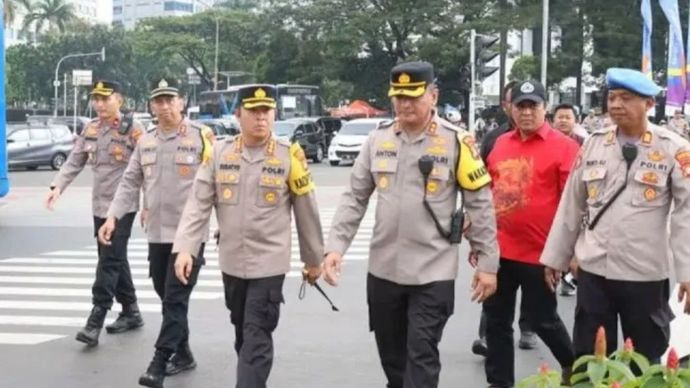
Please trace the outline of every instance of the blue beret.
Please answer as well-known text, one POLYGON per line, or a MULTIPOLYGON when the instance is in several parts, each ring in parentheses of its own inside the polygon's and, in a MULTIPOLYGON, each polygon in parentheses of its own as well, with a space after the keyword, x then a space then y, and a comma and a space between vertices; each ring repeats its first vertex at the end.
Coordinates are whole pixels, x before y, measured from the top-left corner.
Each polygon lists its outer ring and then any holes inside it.
POLYGON ((650 79, 642 72, 630 69, 620 68, 611 68, 607 70, 606 77, 607 86, 609 90, 618 89, 625 89, 645 97, 654 97, 660 93, 661 89, 655 82, 650 79))

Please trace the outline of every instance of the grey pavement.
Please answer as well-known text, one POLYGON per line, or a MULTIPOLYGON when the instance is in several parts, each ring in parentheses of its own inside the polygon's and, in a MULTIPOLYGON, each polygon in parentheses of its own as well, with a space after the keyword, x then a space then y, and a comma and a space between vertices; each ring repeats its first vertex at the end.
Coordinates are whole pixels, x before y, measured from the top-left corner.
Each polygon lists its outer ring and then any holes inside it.
MULTIPOLYGON (((160 323, 159 305, 155 297, 149 297, 152 288, 145 274, 145 243, 140 228, 136 228, 130 244, 132 268, 137 269, 135 277, 142 304, 151 307, 144 315, 147 325, 135 332, 117 335, 101 334, 101 345, 94 349, 86 349, 72 338, 88 314, 89 292, 95 253, 90 208, 89 172, 85 171, 64 195, 53 213, 44 210, 41 203, 54 172, 41 170, 32 172, 16 171, 11 174, 13 189, 8 198, 0 200, 0 350, 0 387, 133 387, 150 360, 160 323), (2 342, 8 340, 34 339, 36 344, 15 345, 2 342), (45 284, 11 281, 14 276, 28 281, 49 277, 45 284), (79 280, 79 284, 60 283, 64 279, 79 280), (32 317, 46 317, 46 321, 39 325, 32 317), (37 335, 42 333, 49 336, 42 342, 37 335)), ((340 288, 324 287, 341 311, 335 313, 314 289, 308 289, 305 301, 297 298, 300 282, 296 266, 286 281, 284 289, 286 304, 282 307, 280 324, 274 336, 276 356, 269 386, 281 388, 352 387, 385 387, 385 381, 377 356, 373 335, 369 333, 365 288, 367 251, 359 248, 347 256, 340 288)), ((233 349, 234 334, 223 300, 218 271, 211 258, 208 266, 201 271, 207 284, 196 288, 198 298, 192 300, 190 314, 191 344, 199 365, 194 371, 166 379, 166 387, 228 387, 234 385, 236 358, 233 349)), ((463 262, 456 284, 455 313, 447 325, 441 345, 442 369, 440 387, 486 387, 482 360, 468 350, 476 336, 480 307, 469 300, 471 269, 463 262)), ((318 186, 318 200, 326 230, 348 178, 350 167, 331 167, 324 164, 311 167, 318 186)), ((541 342, 537 349, 529 351, 516 350, 516 369, 518 378, 533 374, 544 360, 553 366, 557 363, 541 342)), ((559 298, 560 310, 567 327, 571 327, 575 298, 559 298)), ((373 212, 369 212, 357 237, 359 247, 366 246, 370 235, 373 212)), ((460 246, 461 261, 467 255, 467 245, 460 246)), ((213 246, 206 250, 213 255, 213 246)))

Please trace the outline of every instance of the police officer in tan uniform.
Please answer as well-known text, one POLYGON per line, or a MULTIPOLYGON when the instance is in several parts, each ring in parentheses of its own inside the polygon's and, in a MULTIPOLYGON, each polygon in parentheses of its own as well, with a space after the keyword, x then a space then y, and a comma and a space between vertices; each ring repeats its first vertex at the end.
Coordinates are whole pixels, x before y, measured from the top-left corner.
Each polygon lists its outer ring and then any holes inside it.
MULTIPOLYGON (((172 252, 172 244, 185 202, 190 193, 195 174, 202 163, 211 156, 213 135, 209 128, 191 121, 182 115, 184 101, 174 78, 165 78, 154 82, 150 100, 151 110, 158 120, 157 127, 143 136, 136 148, 108 211, 108 219, 99 231, 99 239, 106 244, 110 242, 114 231, 117 235, 116 222, 137 199, 139 190, 144 190, 145 209, 149 212, 146 228, 149 244, 149 271, 156 291, 163 303, 163 319, 153 359, 145 374, 140 379, 140 384, 151 387, 162 387, 165 375, 172 375, 195 367, 196 363, 189 346, 189 331, 187 319, 189 299, 200 269, 204 263, 202 243, 195 252, 197 260, 193 264, 188 282, 182 284, 174 275, 172 252)), ((202 237, 204 243, 208 237, 208 224, 202 237)))
POLYGON ((671 321, 674 317, 668 304, 670 268, 669 248, 672 255, 676 279, 680 284, 679 301, 685 300, 685 313, 690 313, 690 164, 690 143, 672 132, 647 122, 646 111, 654 106, 654 98, 661 89, 638 70, 611 68, 607 73, 609 114, 616 125, 595 132, 584 145, 567 183, 541 259, 546 268, 546 282, 554 290, 559 277, 559 272, 567 269, 573 257, 579 262, 577 302, 573 335, 575 350, 578 355, 593 353, 595 332, 600 325, 606 328, 608 349, 617 349, 617 323, 620 318, 624 338, 631 338, 637 351, 652 360, 658 360, 667 348, 671 321))
POLYGON ((324 262, 324 277, 331 285, 337 285, 343 259, 366 212, 370 197, 376 190, 377 198, 374 234, 371 241, 367 287, 370 329, 374 332, 381 362, 390 388, 415 387, 433 388, 438 385, 440 370, 438 347, 444 327, 454 308, 454 280, 457 276, 459 261, 457 243, 462 227, 461 210, 456 209, 458 193, 462 197, 463 206, 473 223, 466 234, 478 258, 472 298, 481 302, 495 292, 498 261, 495 214, 489 186, 490 178, 470 135, 437 116, 435 109, 438 96, 432 64, 425 62, 408 62, 392 68, 389 95, 396 111, 396 119, 383 124, 369 135, 353 167, 350 186, 344 194, 335 215, 326 246, 327 257, 324 262))
MULTIPOLYGON (((94 237, 105 220, 107 210, 113 198, 115 191, 139 138, 143 132, 142 125, 132 120, 131 116, 126 116, 119 112, 124 102, 122 89, 119 83, 106 80, 99 80, 94 83, 91 93, 91 104, 99 117, 90 123, 79 136, 70 155, 51 184, 51 190, 46 199, 46 207, 51 210, 70 183, 79 175, 86 165, 90 165, 93 171, 92 203, 94 223, 94 237)), ((138 196, 124 211, 118 223, 119 228, 110 245, 98 244, 98 261, 96 269, 96 277, 92 288, 93 308, 85 326, 76 335, 77 340, 91 346, 96 346, 108 310, 112 307, 114 297, 122 306, 122 311, 115 322, 105 327, 108 333, 121 333, 144 325, 139 309, 127 256, 127 245, 135 215, 139 206, 138 196)))
POLYGON ((272 334, 278 324, 280 305, 284 301, 282 290, 285 274, 290 271, 291 243, 291 209, 294 214, 299 240, 301 258, 305 265, 306 278, 313 284, 320 275, 320 266, 323 255, 323 238, 312 178, 308 170, 304 153, 299 145, 276 139, 272 135, 276 103, 276 91, 272 85, 254 85, 244 87, 238 91, 241 106, 236 113, 242 133, 236 137, 216 145, 212 160, 200 168, 194 182, 192 193, 185 207, 173 248, 178 254, 175 266, 177 276, 184 283, 190 278, 193 259, 208 228, 207 224, 212 208, 216 210, 220 232, 219 243, 219 261, 225 289, 225 303, 231 314, 231 321, 235 328, 235 349, 238 355, 237 379, 236 388, 265 388, 273 361, 273 347, 272 334))

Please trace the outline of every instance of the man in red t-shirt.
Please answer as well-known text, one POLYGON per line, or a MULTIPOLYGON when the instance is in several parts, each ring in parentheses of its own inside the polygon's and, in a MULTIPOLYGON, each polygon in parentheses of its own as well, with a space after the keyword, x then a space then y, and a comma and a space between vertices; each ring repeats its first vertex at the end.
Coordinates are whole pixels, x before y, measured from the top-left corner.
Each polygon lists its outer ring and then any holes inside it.
POLYGON ((556 295, 549 290, 543 280, 544 267, 538 262, 555 215, 564 186, 578 151, 578 144, 570 138, 551 128, 545 120, 545 91, 543 86, 535 81, 524 81, 512 88, 512 108, 511 115, 516 128, 500 136, 488 158, 488 169, 493 181, 492 188, 497 219, 498 239, 501 254, 497 293, 485 302, 483 308, 487 318, 487 336, 488 352, 485 367, 488 382, 491 387, 510 387, 514 385, 514 355, 513 324, 517 290, 522 289, 522 300, 531 327, 549 348, 563 368, 564 377, 568 378, 574 358, 572 342, 564 324, 558 315, 556 295))

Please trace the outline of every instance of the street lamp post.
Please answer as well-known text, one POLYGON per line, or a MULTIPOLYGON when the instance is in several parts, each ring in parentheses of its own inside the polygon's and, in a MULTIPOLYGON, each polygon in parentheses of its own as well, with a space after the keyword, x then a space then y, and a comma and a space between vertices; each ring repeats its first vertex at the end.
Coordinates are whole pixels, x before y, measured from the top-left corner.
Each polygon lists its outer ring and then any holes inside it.
POLYGON ((58 62, 55 69, 55 75, 53 84, 54 88, 54 107, 53 116, 57 118, 58 104, 58 96, 60 83, 58 79, 59 72, 59 68, 62 62, 67 59, 72 58, 92 56, 100 56, 102 61, 105 61, 105 47, 103 47, 101 51, 97 52, 72 54, 67 55, 61 58, 58 62))
POLYGON ((549 28, 549 0, 543 0, 543 4, 542 37, 542 46, 541 69, 541 82, 544 87, 547 88, 547 62, 549 53, 548 52, 549 28))

